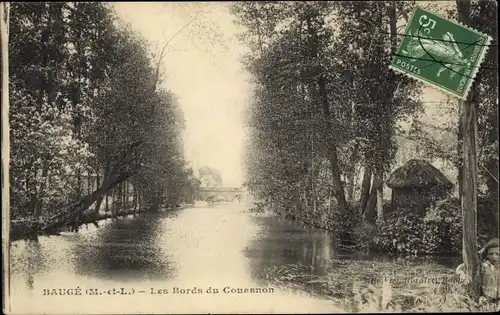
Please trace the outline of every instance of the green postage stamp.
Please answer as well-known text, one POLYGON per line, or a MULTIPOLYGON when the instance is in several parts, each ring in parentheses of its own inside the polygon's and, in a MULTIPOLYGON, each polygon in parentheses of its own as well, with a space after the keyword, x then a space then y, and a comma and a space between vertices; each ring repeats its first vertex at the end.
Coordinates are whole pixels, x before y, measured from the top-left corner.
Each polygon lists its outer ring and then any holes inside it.
POLYGON ((492 37, 418 7, 413 12, 407 26, 402 40, 390 65, 391 69, 436 87, 461 99, 466 98, 480 65, 485 56, 492 37))

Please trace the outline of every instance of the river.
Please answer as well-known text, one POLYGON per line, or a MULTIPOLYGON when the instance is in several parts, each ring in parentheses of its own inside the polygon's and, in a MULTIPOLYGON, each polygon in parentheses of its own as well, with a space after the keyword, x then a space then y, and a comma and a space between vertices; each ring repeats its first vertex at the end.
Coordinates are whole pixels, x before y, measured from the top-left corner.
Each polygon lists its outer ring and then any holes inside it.
POLYGON ((266 280, 269 269, 289 264, 299 264, 308 267, 311 273, 320 274, 326 272, 332 257, 349 259, 332 250, 331 238, 326 231, 305 229, 294 223, 275 216, 260 216, 249 213, 246 205, 235 203, 193 207, 102 222, 98 228, 90 225, 75 233, 64 233, 60 236, 40 237, 38 242, 18 241, 11 244, 11 309, 13 313, 160 313, 265 313, 316 312, 323 313, 340 311, 329 299, 309 295, 305 292, 291 292, 274 286, 266 280), (81 295, 74 294, 77 288, 81 289, 81 295))

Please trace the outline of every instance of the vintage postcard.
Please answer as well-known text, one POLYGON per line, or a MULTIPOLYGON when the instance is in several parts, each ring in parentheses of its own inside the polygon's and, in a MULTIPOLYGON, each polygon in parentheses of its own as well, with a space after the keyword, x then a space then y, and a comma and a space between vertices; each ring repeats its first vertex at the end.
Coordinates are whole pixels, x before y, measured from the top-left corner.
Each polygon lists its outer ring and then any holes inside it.
POLYGON ((5 314, 202 314, 442 312, 496 311, 500 308, 499 222, 498 61, 497 2, 462 0, 452 1, 76 2, 0 2, 2 138, 2 225, 3 309, 5 314))

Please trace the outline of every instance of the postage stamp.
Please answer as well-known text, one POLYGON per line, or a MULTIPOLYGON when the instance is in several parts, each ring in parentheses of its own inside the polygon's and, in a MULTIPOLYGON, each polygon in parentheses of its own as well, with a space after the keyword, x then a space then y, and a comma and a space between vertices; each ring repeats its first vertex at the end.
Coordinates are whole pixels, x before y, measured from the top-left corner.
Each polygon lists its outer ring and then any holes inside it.
POLYGON ((414 10, 406 28, 403 38, 389 67, 397 72, 401 73, 435 87, 445 92, 462 99, 466 98, 479 68, 487 52, 491 37, 434 13, 418 7, 414 10))

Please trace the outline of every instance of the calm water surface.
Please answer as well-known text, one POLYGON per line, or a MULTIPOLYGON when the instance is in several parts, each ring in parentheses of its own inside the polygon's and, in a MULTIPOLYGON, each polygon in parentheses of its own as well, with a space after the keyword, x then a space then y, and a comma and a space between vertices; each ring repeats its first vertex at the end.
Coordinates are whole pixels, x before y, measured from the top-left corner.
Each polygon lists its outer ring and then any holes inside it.
POLYGON ((310 266, 311 273, 325 273, 331 258, 350 259, 354 258, 334 251, 330 237, 325 231, 309 230, 278 217, 257 216, 246 213, 246 206, 238 204, 220 204, 212 206, 195 207, 155 214, 146 214, 136 217, 100 222, 100 227, 89 226, 78 233, 67 233, 54 237, 40 237, 38 242, 17 241, 11 245, 11 303, 12 311, 18 313, 134 313, 159 312, 166 313, 199 312, 254 313, 287 312, 333 312, 338 311, 329 300, 310 296, 306 294, 286 292, 273 287, 266 281, 266 269, 287 264, 301 264, 310 266), (43 295, 44 289, 74 289, 78 287, 82 289, 82 295, 43 295), (232 289, 274 289, 273 293, 230 293, 232 289), (86 289, 97 289, 98 295, 85 295, 86 289), (108 293, 114 288, 118 291, 124 289, 127 295, 108 293), (179 293, 181 289, 199 291, 204 293, 179 293), (218 294, 206 292, 209 287, 220 290, 218 294))

